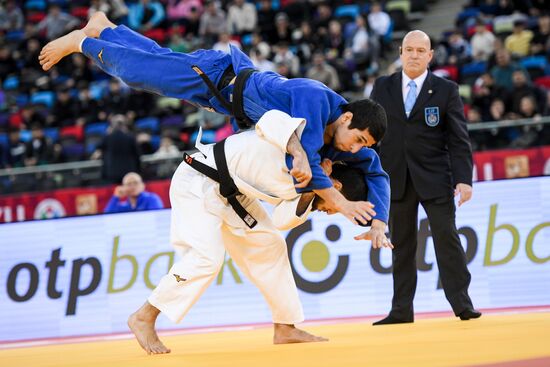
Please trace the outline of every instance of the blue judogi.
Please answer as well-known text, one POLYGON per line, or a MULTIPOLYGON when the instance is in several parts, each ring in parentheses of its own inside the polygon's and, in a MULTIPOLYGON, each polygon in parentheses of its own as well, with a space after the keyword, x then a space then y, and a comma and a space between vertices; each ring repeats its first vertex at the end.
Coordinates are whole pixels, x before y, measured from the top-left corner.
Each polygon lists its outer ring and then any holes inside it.
MULTIPOLYGON (((99 39, 86 38, 82 45, 82 52, 108 74, 118 77, 131 87, 174 98, 183 99, 205 108, 212 108, 221 114, 231 115, 212 94, 206 85, 191 66, 197 66, 217 85, 225 69, 231 65, 236 75, 244 69, 255 67, 250 59, 237 48, 232 46, 230 54, 214 50, 199 50, 188 54, 176 53, 137 33, 124 26, 119 26, 114 29, 107 28, 101 32, 99 39)), ((301 143, 308 157, 312 172, 312 179, 307 187, 296 191, 302 192, 332 187, 332 183, 322 170, 319 152, 324 144, 323 135, 327 125, 334 122, 342 113, 341 106, 347 103, 345 99, 318 81, 303 78, 287 79, 276 73, 270 72, 260 72, 252 74, 246 83, 243 95, 245 114, 256 123, 264 113, 273 109, 281 110, 294 117, 304 118, 307 122, 301 138, 301 143)), ((387 223, 387 213, 389 209, 389 193, 372 202, 377 210, 377 218, 387 223)), ((378 164, 369 168, 376 169, 380 182, 376 187, 381 187, 389 182, 377 159, 378 164)), ((228 100, 232 99, 233 84, 224 88, 221 93, 228 100)), ((287 165, 291 166, 291 157, 287 157, 287 165)), ((375 191, 373 185, 368 197, 375 191)), ((376 154, 374 150, 366 155, 376 154)))

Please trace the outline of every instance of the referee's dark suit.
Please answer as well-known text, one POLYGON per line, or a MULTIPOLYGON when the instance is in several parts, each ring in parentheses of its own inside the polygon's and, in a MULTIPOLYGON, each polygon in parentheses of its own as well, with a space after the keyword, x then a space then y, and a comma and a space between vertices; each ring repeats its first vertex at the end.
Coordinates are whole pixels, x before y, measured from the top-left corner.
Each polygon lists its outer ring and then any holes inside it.
POLYGON ((423 206, 427 214, 433 238, 439 271, 446 297, 451 305, 455 315, 473 318, 468 312, 478 313, 474 310, 468 291, 471 277, 466 265, 466 258, 455 226, 455 205, 453 197, 454 186, 459 183, 472 185, 472 154, 461 101, 456 84, 428 73, 408 118, 405 112, 402 88, 402 71, 389 76, 380 77, 376 80, 371 98, 385 107, 388 118, 388 128, 380 146, 380 156, 383 168, 390 175, 391 191, 391 201, 389 225, 391 240, 394 246, 393 255, 393 296, 391 313, 380 324, 414 321, 413 302, 417 280, 417 273, 415 257, 417 248, 417 216, 419 202, 423 206))

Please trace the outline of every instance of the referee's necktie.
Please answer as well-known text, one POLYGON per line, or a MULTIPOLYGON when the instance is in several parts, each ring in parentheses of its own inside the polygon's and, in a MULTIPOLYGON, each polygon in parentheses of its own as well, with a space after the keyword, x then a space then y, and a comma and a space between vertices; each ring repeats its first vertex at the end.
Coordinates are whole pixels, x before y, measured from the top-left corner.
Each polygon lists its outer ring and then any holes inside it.
POLYGON ((412 80, 408 82, 409 89, 408 94, 407 94, 405 102, 405 111, 408 118, 414 106, 417 97, 416 88, 417 88, 416 83, 412 80))

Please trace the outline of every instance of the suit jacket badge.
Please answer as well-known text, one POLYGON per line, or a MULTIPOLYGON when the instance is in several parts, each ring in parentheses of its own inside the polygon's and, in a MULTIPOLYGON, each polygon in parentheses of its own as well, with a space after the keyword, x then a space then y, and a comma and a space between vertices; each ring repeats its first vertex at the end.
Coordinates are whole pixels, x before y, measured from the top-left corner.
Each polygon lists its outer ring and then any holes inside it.
POLYGON ((429 107, 425 108, 425 122, 428 126, 433 127, 437 126, 439 124, 440 118, 439 111, 439 107, 429 107))

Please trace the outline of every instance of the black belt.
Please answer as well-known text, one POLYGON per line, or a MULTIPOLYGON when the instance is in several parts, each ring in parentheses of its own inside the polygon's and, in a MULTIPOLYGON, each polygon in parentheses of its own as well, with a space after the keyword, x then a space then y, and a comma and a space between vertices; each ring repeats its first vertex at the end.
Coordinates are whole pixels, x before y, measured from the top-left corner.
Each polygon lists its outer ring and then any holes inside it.
POLYGON ((196 160, 188 154, 184 152, 184 161, 190 166, 219 184, 220 194, 226 199, 233 209, 249 228, 254 228, 257 222, 246 210, 237 199, 237 195, 242 195, 235 184, 229 173, 224 149, 225 139, 214 145, 214 157, 217 168, 217 170, 203 163, 196 160))
POLYGON ((216 87, 214 84, 209 78, 197 65, 191 67, 202 79, 212 94, 219 100, 221 104, 235 119, 240 129, 247 129, 253 126, 254 122, 248 117, 244 111, 244 100, 243 95, 246 82, 251 75, 258 70, 248 68, 242 70, 236 77, 235 84, 234 84, 232 101, 228 101, 221 95, 221 90, 230 84, 230 83, 236 75, 231 64, 224 71, 216 87))

